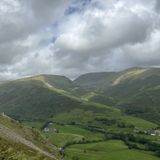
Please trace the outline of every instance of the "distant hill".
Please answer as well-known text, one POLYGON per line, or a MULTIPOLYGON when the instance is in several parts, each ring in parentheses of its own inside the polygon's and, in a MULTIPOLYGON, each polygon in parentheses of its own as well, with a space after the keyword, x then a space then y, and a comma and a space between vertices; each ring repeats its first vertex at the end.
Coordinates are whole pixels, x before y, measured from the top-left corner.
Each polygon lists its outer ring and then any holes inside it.
POLYGON ((115 78, 116 78, 118 73, 114 72, 102 72, 98 73, 99 72, 95 73, 89 73, 82 75, 76 79, 75 78, 74 83, 82 87, 84 87, 91 90, 98 90, 106 88, 108 88, 108 86, 110 86, 115 78))
POLYGON ((76 84, 83 87, 83 86, 87 87, 91 89, 99 89, 103 90, 109 87, 118 85, 119 84, 123 83, 129 80, 144 79, 150 77, 154 75, 155 77, 156 75, 159 76, 160 74, 160 69, 158 68, 140 68, 136 67, 134 68, 133 68, 118 72, 102 72, 88 73, 80 76, 76 79, 74 80, 75 84, 76 84))
POLYGON ((67 111, 72 109, 76 107, 80 107, 81 103, 76 99, 70 95, 70 94, 67 90, 70 86, 70 82, 67 78, 59 76, 48 76, 42 75, 40 76, 32 77, 5 83, 0 85, 0 111, 5 113, 17 119, 25 120, 26 119, 45 119, 50 117, 59 112, 62 112, 63 110, 67 111), (63 88, 68 88, 64 91, 63 88))
MULTIPOLYGON (((77 91, 78 86, 77 86, 68 79, 62 76, 58 76, 40 75, 41 76, 36 76, 17 80, 8 82, 0 85, 0 112, 4 112, 8 115, 16 119, 21 120, 46 120, 54 116, 59 113, 72 111, 71 110, 80 108, 86 110, 93 110, 97 106, 95 105, 82 100, 83 99, 76 97, 72 92, 76 93, 77 91)), ((96 108, 96 111, 100 109, 96 108)))
POLYGON ((39 132, 34 129, 30 129, 23 126, 19 123, 3 114, 0 114, 0 159, 3 160, 15 159, 18 160, 26 159, 35 160, 40 160, 38 159, 46 160, 57 159, 58 157, 58 152, 57 148, 50 143, 45 139, 43 138, 39 132))
POLYGON ((66 77, 62 76, 54 75, 40 75, 16 80, 7 82, 0 85, 0 112, 4 112, 9 115, 17 119, 21 120, 44 119, 48 119, 60 113, 69 112, 74 109, 97 110, 96 105, 91 102, 102 104, 113 107, 117 107, 121 109, 124 113, 129 114, 140 117, 153 122, 160 124, 160 97, 159 99, 160 91, 160 68, 133 68, 122 71, 116 72, 88 73, 77 78, 76 80, 72 81, 66 77))
POLYGON ((135 115, 156 122, 160 123, 159 119, 160 117, 160 81, 160 69, 158 68, 132 68, 127 70, 115 73, 91 73, 84 75, 81 76, 75 80, 75 83, 80 86, 88 88, 91 92, 96 92, 96 94, 90 98, 93 102, 94 101, 105 104, 111 104, 120 107, 125 113, 135 115))

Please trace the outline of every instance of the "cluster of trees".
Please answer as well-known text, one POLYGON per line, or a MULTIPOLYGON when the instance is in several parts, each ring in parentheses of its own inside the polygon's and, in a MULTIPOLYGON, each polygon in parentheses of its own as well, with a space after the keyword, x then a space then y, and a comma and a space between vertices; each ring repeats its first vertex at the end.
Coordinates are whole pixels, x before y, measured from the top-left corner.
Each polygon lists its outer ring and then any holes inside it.
MULTIPOLYGON (((118 139, 124 141, 126 145, 127 145, 129 149, 138 149, 147 151, 151 151, 155 152, 159 157, 160 155, 160 144, 153 142, 150 140, 142 137, 136 136, 132 134, 118 133, 114 133, 110 134, 109 138, 116 139, 118 139), (144 148, 139 147, 137 144, 143 144, 144 146, 144 148), (133 142, 135 143, 130 143, 133 142)), ((106 138, 108 138, 108 136, 106 133, 106 138)))
POLYGON ((123 122, 121 122, 116 119, 109 119, 105 117, 96 117, 95 120, 101 122, 101 123, 106 125, 109 126, 115 125, 120 128, 135 128, 135 126, 131 124, 127 124, 123 122))
POLYGON ((87 144, 92 143, 103 142, 104 140, 105 139, 93 140, 87 140, 84 138, 80 139, 82 140, 75 141, 71 141, 66 143, 63 147, 63 149, 64 149, 72 145, 79 144, 87 144))
MULTIPOLYGON (((105 130, 100 128, 96 128, 89 126, 85 126, 84 128, 89 130, 93 132, 96 132, 101 133, 105 135, 105 138, 99 141, 105 141, 111 139, 116 139, 124 141, 124 142, 128 147, 130 149, 136 149, 148 151, 152 151, 156 153, 159 157, 160 155, 160 144, 159 144, 143 137, 137 136, 133 134, 129 133, 125 133, 121 132, 120 133, 108 131, 105 130), (139 144, 145 145, 144 146, 144 148, 139 147, 138 143, 139 144)), ((87 144, 87 141, 86 142, 87 144)))
POLYGON ((110 119, 103 117, 96 117, 95 120, 101 122, 101 123, 106 125, 111 126, 117 123, 117 120, 115 119, 110 119))
MULTIPOLYGON (((99 127, 93 126, 87 125, 89 126, 79 125, 83 128, 88 130, 92 132, 104 134, 105 135, 103 139, 97 140, 87 140, 84 138, 78 141, 71 141, 66 143, 63 147, 64 149, 72 145, 79 144, 83 144, 94 143, 101 142, 113 139, 121 140, 127 145, 129 149, 137 149, 147 151, 152 151, 156 153, 156 155, 160 157, 160 144, 156 143, 157 142, 152 142, 151 140, 141 136, 137 136, 137 135, 131 133, 127 133, 119 132, 120 133, 105 130, 105 129, 99 127)), ((98 121, 108 121, 105 119, 98 119, 98 121)), ((131 129, 134 126, 130 126, 131 129)), ((72 159, 75 160, 75 157, 72 159)))
POLYGON ((79 160, 79 157, 78 156, 74 156, 73 155, 72 160, 79 160))

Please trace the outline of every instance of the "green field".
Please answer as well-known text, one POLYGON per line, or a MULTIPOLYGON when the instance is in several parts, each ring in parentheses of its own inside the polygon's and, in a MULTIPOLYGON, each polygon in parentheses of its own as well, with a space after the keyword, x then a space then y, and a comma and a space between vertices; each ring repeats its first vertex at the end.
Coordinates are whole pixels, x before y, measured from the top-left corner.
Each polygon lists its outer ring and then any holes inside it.
POLYGON ((77 141, 82 139, 83 137, 84 136, 68 133, 44 133, 44 134, 49 140, 51 142, 55 145, 59 147, 65 146, 64 145, 68 142, 73 141, 77 141))
POLYGON ((122 116, 122 120, 123 120, 128 123, 135 125, 137 128, 142 130, 150 128, 156 128, 158 125, 154 123, 147 121, 146 120, 131 116, 122 116))
POLYGON ((127 146, 121 141, 111 140, 112 141, 98 143, 88 144, 78 145, 74 145, 70 147, 66 150, 66 159, 68 160, 72 159, 87 160, 159 160, 159 158, 154 156, 153 153, 144 152, 136 150, 129 150, 127 146))
MULTIPOLYGON (((138 118, 130 116, 125 115, 118 110, 119 109, 108 110, 108 106, 104 113, 82 110, 83 109, 76 109, 69 112, 65 112, 58 114, 52 118, 46 123, 42 121, 24 122, 25 125, 39 129, 41 129, 42 134, 47 138, 50 142, 58 147, 65 147, 65 160, 80 160, 78 159, 87 160, 120 160, 156 160, 160 159, 156 156, 156 152, 151 152, 150 150, 146 151, 146 146, 139 142, 135 142, 129 141, 129 144, 134 145, 139 147, 139 149, 134 148, 130 149, 124 142, 119 139, 118 140, 114 139, 111 135, 118 134, 131 134, 139 139, 143 139, 150 140, 154 142, 158 142, 160 141, 159 137, 155 136, 155 137, 149 135, 141 134, 139 135, 134 133, 135 129, 141 131, 157 127, 157 125, 148 121, 138 118), (96 129, 100 130, 104 130, 108 131, 112 133, 109 137, 109 140, 104 138, 107 136, 103 133, 101 133, 96 129), (47 131, 44 131, 46 127, 47 131)), ((103 106, 97 104, 99 109, 103 106)))
POLYGON ((44 124, 45 123, 40 121, 28 122, 26 121, 22 123, 27 126, 28 126, 39 129, 40 131, 41 128, 44 124))
POLYGON ((53 127, 54 126, 54 128, 58 129, 59 132, 57 133, 55 133, 51 131, 45 133, 46 132, 43 132, 45 136, 47 136, 48 139, 54 144, 60 147, 64 146, 67 142, 78 141, 82 140, 83 139, 91 141, 94 140, 100 140, 104 138, 104 135, 99 133, 92 133, 92 132, 85 129, 81 128, 77 126, 67 125, 63 126, 59 125, 53 125, 53 126, 48 127, 50 128, 50 131, 53 127))

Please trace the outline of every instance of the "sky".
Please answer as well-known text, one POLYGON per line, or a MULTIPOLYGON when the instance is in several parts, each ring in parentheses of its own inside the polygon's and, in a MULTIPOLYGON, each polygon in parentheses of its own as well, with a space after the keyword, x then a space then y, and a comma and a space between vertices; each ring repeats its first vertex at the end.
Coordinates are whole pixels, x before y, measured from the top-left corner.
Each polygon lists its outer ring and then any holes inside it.
POLYGON ((81 74, 89 72, 112 71, 117 71, 132 67, 160 67, 160 0, 76 0, 0 0, 0 79, 13 79, 31 75, 44 74, 53 74, 64 75, 73 79, 81 74))

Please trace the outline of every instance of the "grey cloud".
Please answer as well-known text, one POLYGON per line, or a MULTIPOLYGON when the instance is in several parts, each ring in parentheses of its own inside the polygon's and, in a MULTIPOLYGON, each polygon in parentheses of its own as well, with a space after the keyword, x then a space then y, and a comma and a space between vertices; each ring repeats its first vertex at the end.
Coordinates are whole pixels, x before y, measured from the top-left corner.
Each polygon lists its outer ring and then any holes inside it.
POLYGON ((33 13, 35 16, 37 18, 43 21, 49 20, 53 20, 57 19, 64 14, 64 12, 66 8, 69 4, 70 0, 30 0, 30 4, 32 8, 33 13))
POLYGON ((158 0, 156 0, 156 3, 155 7, 158 12, 160 11, 160 1, 158 0))
MULTIPOLYGON (((16 0, 18 5, 15 10, 12 4, 7 11, 0 10, 0 77, 12 77, 43 73, 58 74, 64 74, 73 78, 85 72, 96 71, 118 70, 134 66, 147 66, 160 65, 160 46, 160 20, 158 11, 160 7, 160 3, 159 0, 134 0, 136 1, 128 0, 92 0, 79 12, 75 12, 68 14, 63 17, 64 12, 72 0, 30 0, 26 1, 16 0), (59 22, 55 29, 54 24, 59 22), (156 11, 155 8, 155 1, 156 3, 156 11)), ((80 6, 82 9, 81 1, 77 2, 73 0, 76 7, 80 6)))
POLYGON ((65 0, 40 0, 26 1, 16 0, 11 3, 10 1, 6 0, 2 0, 0 3, 1 7, 0 8, 0 65, 3 64, 7 64, 15 62, 16 58, 18 60, 20 60, 16 57, 21 55, 28 56, 26 55, 27 51, 27 48, 22 45, 16 44, 17 43, 23 43, 23 41, 27 40, 29 36, 33 35, 34 34, 40 34, 39 31, 43 30, 47 27, 49 26, 61 17, 64 14, 65 6, 66 8, 69 2, 68 0, 64 1, 65 0), (47 20, 47 17, 51 17, 49 18, 47 20))
POLYGON ((8 43, 4 44, 0 44, 0 64, 2 65, 6 65, 12 63, 13 63, 19 59, 17 58, 23 56, 24 53, 27 53, 28 48, 27 47, 23 47, 17 44, 11 43, 8 43))
MULTIPOLYGON (((67 26, 69 29, 68 31, 60 36, 55 43, 54 49, 56 50, 55 56, 60 62, 62 66, 66 69, 72 68, 72 69, 76 68, 78 70, 97 70, 97 68, 104 70, 105 66, 107 70, 114 69, 120 66, 116 67, 117 59, 115 61, 115 56, 118 53, 114 53, 115 50, 124 46, 125 45, 129 45, 133 46, 137 44, 145 42, 152 32, 155 21, 150 14, 150 13, 145 11, 141 17, 138 13, 134 13, 133 10, 120 8, 121 9, 111 9, 112 13, 111 17, 108 17, 107 12, 102 10, 102 11, 92 10, 92 9, 80 16, 81 22, 80 24, 72 21, 72 18, 77 20, 77 17, 71 17, 71 24, 67 26), (95 13, 97 11, 97 14, 101 14, 104 16, 96 16, 95 13), (72 25, 73 29, 74 30, 70 30, 70 25, 72 25), (94 58, 96 60, 92 63, 94 58), (77 32, 77 28, 81 28, 78 30, 77 32), (73 24, 76 24, 75 27, 73 24)), ((121 63, 122 67, 127 64, 121 63)), ((120 61, 125 62, 125 59, 120 61)), ((121 57, 118 58, 121 59, 121 57)))

